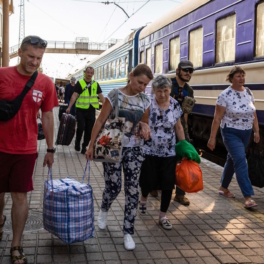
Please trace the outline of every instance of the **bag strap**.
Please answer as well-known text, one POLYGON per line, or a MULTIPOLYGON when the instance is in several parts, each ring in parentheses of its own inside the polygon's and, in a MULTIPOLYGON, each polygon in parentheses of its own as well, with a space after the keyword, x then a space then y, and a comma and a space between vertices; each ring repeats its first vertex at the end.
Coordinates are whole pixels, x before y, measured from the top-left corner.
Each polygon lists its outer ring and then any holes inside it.
POLYGON ((91 160, 87 161, 83 176, 82 182, 83 184, 84 180, 87 168, 88 164, 89 164, 88 179, 88 186, 90 183, 90 161, 91 160))
POLYGON ((52 189, 53 192, 53 181, 51 168, 48 169, 48 174, 47 181, 47 183, 50 178, 52 189))
POLYGON ((119 116, 119 112, 118 99, 118 89, 119 88, 115 89, 115 117, 118 117, 119 116))
POLYGON ((25 87, 22 92, 18 97, 21 101, 22 101, 28 92, 32 87, 34 84, 38 74, 38 71, 35 71, 28 81, 25 87))
POLYGON ((91 80, 90 86, 86 85, 86 86, 80 95, 84 92, 90 87, 93 86, 91 85, 95 83, 94 79, 92 82, 91 80))

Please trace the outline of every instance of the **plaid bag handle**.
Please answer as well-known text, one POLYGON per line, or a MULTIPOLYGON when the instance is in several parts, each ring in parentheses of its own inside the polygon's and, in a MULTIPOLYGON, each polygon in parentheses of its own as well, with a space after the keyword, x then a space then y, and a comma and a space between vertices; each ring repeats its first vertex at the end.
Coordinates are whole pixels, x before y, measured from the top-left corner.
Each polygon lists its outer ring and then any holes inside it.
POLYGON ((83 176, 82 182, 83 184, 84 180, 87 168, 89 162, 89 165, 88 178, 88 185, 90 182, 90 161, 91 160, 87 161, 83 176))
POLYGON ((48 175, 47 180, 48 182, 50 178, 51 181, 52 190, 53 192, 53 181, 51 168, 48 169, 48 175))

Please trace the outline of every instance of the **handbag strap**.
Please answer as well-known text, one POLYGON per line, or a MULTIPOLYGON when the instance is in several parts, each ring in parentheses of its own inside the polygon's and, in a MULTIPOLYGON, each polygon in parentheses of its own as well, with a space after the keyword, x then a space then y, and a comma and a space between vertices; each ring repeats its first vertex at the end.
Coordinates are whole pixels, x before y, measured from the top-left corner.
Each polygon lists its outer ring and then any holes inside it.
POLYGON ((51 168, 48 169, 48 175, 47 180, 48 182, 50 178, 52 189, 53 192, 53 181, 51 168))
POLYGON ((87 168, 88 164, 89 164, 88 179, 88 184, 90 184, 90 161, 91 160, 87 161, 83 176, 82 182, 83 184, 84 180, 87 168))
POLYGON ((119 88, 115 89, 115 117, 118 117, 119 116, 119 112, 118 99, 118 89, 119 88))
POLYGON ((21 93, 18 97, 21 101, 22 101, 28 92, 32 87, 34 84, 38 74, 38 71, 35 71, 28 81, 25 87, 21 93))

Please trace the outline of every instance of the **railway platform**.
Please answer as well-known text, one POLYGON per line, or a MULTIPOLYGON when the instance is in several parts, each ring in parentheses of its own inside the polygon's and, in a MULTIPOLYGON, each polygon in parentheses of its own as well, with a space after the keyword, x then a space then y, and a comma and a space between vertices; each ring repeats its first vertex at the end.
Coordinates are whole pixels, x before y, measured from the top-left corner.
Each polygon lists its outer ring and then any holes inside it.
MULTIPOLYGON (((95 224, 96 228, 95 237, 84 242, 73 244, 69 246, 43 229, 42 222, 42 205, 44 181, 47 177, 47 168, 41 167, 46 151, 45 141, 38 141, 39 154, 34 173, 34 190, 28 194, 30 212, 23 238, 23 247, 29 263, 78 263, 117 264, 121 263, 130 264, 137 263, 141 264, 194 263, 264 263, 264 189, 254 188, 255 194, 254 198, 258 205, 257 209, 245 210, 243 204, 243 197, 235 179, 230 186, 230 190, 237 195, 235 199, 228 199, 218 195, 219 182, 223 168, 203 159, 201 164, 204 180, 204 190, 196 194, 186 194, 191 203, 187 208, 172 200, 167 215, 173 225, 173 229, 169 231, 164 230, 158 223, 159 206, 160 194, 158 198, 149 197, 147 205, 147 216, 138 215, 136 220, 134 237, 137 248, 133 251, 126 251, 123 246, 123 236, 122 232, 124 205, 124 193, 123 189, 108 214, 108 225, 106 230, 99 230, 96 222, 101 202, 104 187, 103 168, 101 163, 91 162, 91 183, 94 194, 95 224)), ((52 171, 55 179, 69 176, 81 181, 86 162, 84 155, 75 152, 73 143, 68 147, 58 146, 52 171)), ((11 263, 9 252, 12 238, 10 217, 11 197, 7 193, 5 213, 7 217, 3 239, 0 243, 0 264, 11 263)), ((57 131, 59 122, 57 117, 58 109, 55 109, 55 135, 57 131)))

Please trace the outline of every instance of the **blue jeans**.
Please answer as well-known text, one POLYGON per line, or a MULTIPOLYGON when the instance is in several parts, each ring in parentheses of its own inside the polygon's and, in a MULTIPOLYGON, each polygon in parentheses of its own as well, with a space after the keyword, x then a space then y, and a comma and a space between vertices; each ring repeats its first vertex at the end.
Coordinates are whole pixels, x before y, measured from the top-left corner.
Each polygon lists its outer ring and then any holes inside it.
POLYGON ((232 179, 234 172, 236 173, 236 178, 240 188, 244 197, 252 196, 254 193, 249 177, 248 172, 248 167, 246 159, 246 155, 245 150, 249 142, 252 130, 253 129, 246 130, 242 130, 231 128, 225 126, 223 129, 221 127, 221 133, 223 140, 225 146, 228 152, 227 158, 221 180, 221 186, 227 189, 232 179))

